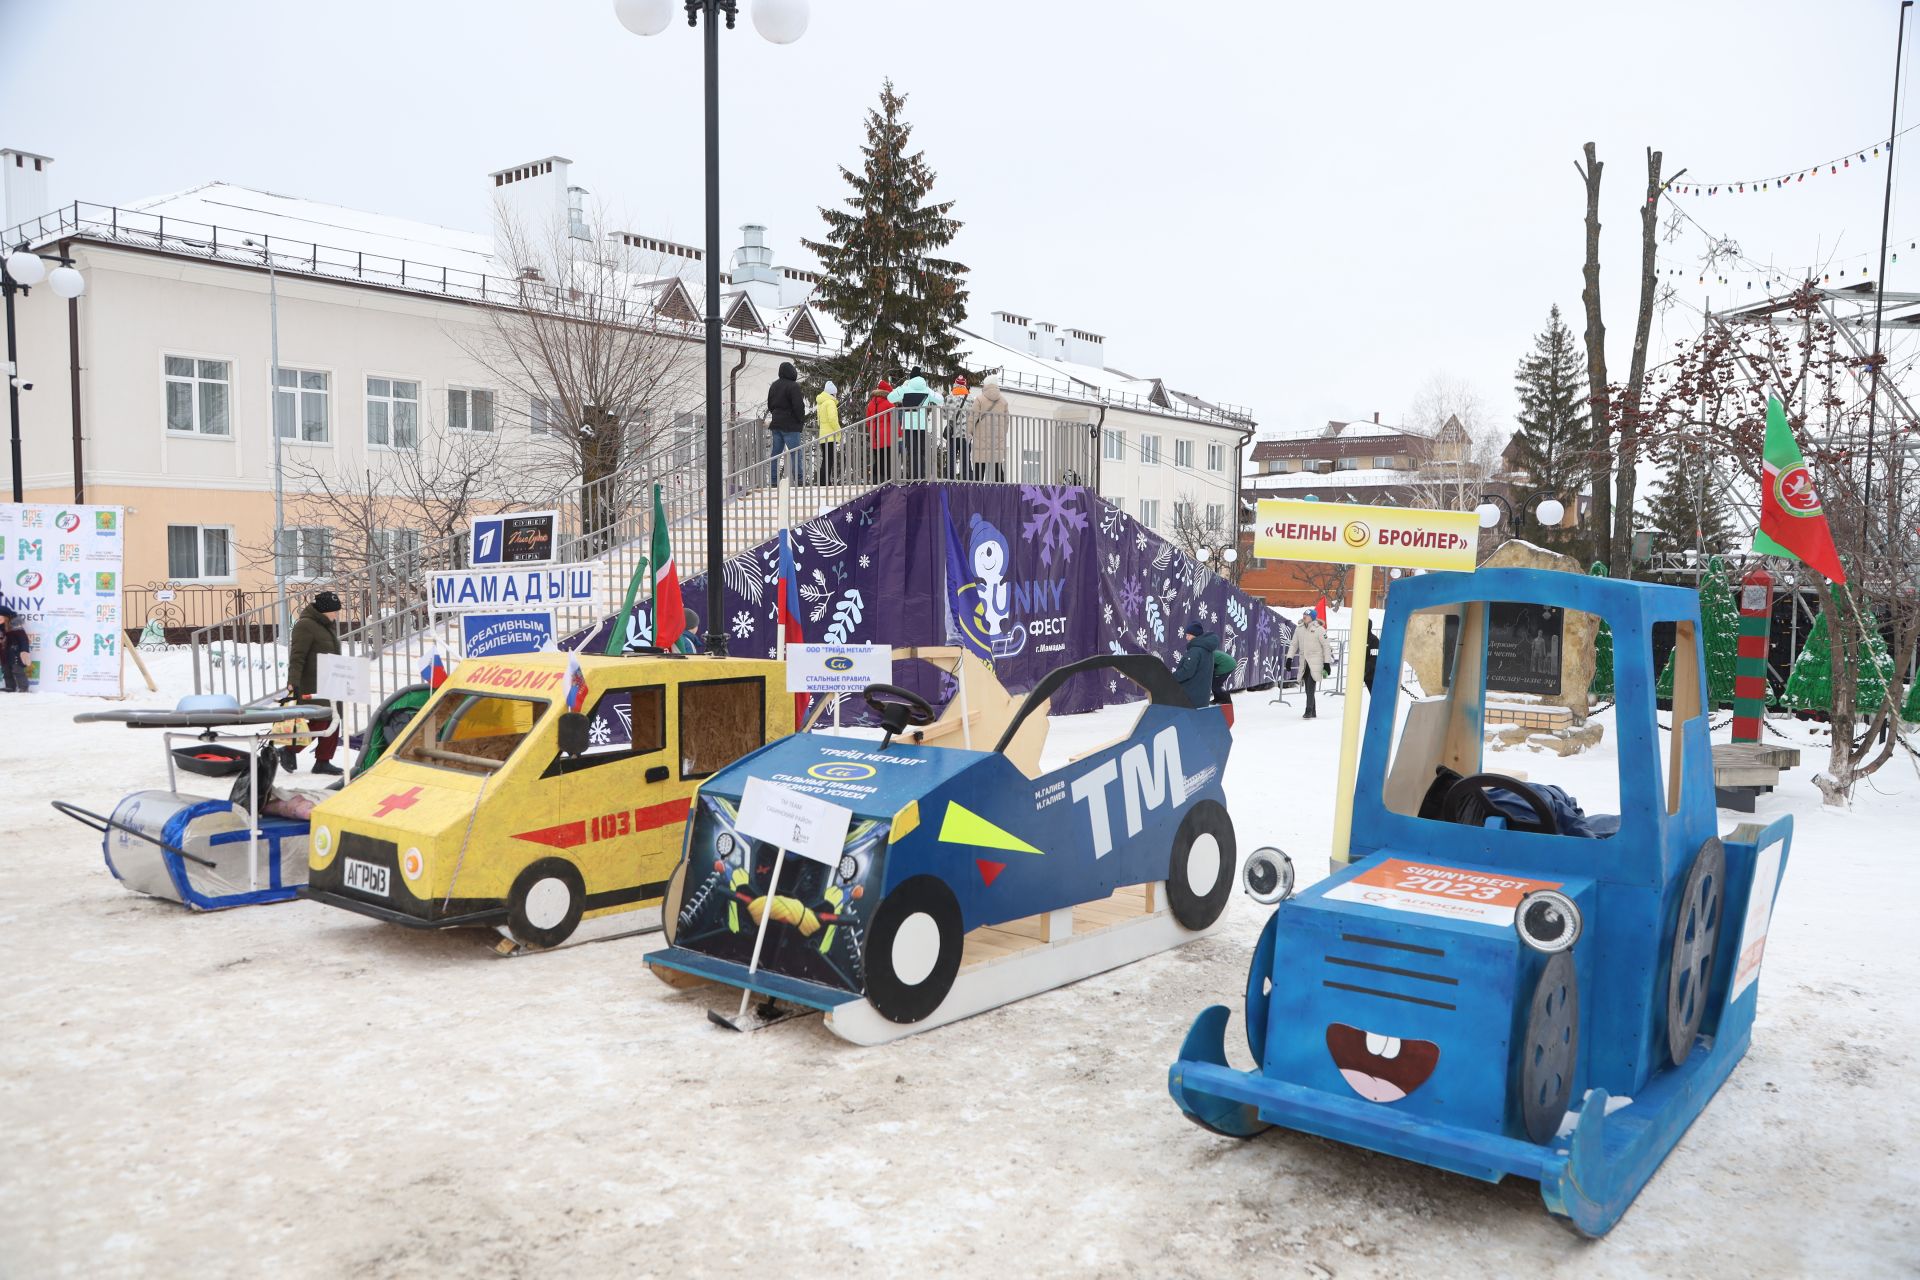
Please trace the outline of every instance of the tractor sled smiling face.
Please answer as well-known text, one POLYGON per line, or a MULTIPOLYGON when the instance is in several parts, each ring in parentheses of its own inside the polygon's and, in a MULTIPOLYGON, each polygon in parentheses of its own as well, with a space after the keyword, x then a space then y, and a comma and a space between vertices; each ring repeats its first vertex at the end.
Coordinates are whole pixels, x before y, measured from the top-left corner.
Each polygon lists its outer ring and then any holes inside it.
POLYGON ((1717 836, 1697 597, 1678 589, 1543 570, 1489 569, 1396 581, 1390 589, 1378 660, 1381 673, 1412 667, 1422 693, 1403 694, 1396 679, 1377 684, 1355 784, 1352 861, 1295 895, 1291 864, 1277 849, 1250 855, 1245 884, 1256 900, 1276 905, 1256 948, 1245 1004, 1253 1073, 1227 1067, 1223 1039, 1229 1011, 1217 1005, 1197 1019, 1168 1078, 1176 1103, 1200 1125, 1244 1137, 1274 1123, 1495 1182, 1510 1173, 1539 1180, 1549 1207, 1593 1235, 1610 1227, 1744 1050, 1753 1017, 1752 986, 1791 827, 1784 823, 1717 836), (1584 714, 1595 628, 1611 628, 1616 705, 1603 723, 1606 755, 1515 750, 1504 769, 1483 760, 1488 744, 1511 749, 1584 714), (1669 675, 1656 680, 1655 624, 1673 628, 1669 675), (1671 689, 1672 730, 1661 724, 1655 699, 1671 689), (1608 1098, 1630 1101, 1629 1116, 1608 1121, 1608 1098), (1587 813, 1581 802, 1601 808, 1616 787, 1619 813, 1587 813))

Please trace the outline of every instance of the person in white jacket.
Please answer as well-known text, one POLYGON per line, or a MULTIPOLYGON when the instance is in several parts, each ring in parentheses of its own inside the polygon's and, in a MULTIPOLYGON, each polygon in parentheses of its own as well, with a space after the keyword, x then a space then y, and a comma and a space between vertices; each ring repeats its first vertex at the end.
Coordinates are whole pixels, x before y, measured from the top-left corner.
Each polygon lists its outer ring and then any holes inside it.
POLYGON ((1299 659, 1301 676, 1305 697, 1305 709, 1303 718, 1316 718, 1315 686, 1317 681, 1324 679, 1330 674, 1331 650, 1327 635, 1315 612, 1309 610, 1303 614, 1293 633, 1286 652, 1287 660, 1299 659))

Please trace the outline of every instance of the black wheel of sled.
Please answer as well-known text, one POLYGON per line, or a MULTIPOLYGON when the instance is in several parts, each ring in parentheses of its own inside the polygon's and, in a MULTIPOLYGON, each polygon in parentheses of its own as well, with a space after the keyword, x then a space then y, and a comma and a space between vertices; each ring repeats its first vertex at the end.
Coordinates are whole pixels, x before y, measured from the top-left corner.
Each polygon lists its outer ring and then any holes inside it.
POLYGON ((942 880, 927 875, 912 877, 894 888, 878 907, 867 934, 864 955, 867 999, 884 1018, 897 1023, 916 1023, 933 1013, 945 999, 959 970, 963 943, 962 916, 955 896, 942 880))
POLYGON ((1682 1064, 1691 1051, 1700 1026, 1713 977, 1713 969, 1724 896, 1725 862, 1723 845, 1717 837, 1709 837, 1697 854, 1683 888, 1671 946, 1667 1009, 1669 1054, 1675 1065, 1682 1064))
POLYGON ((508 898, 508 927, 513 937, 523 945, 544 948, 557 946, 570 937, 580 922, 584 908, 584 886, 579 872, 572 864, 561 858, 545 858, 530 864, 515 880, 508 898))
POLYGON ((1195 805, 1184 818, 1174 838, 1166 880, 1168 906, 1181 926, 1196 931, 1207 928, 1218 918, 1227 903, 1238 864, 1234 827, 1225 809, 1214 801, 1203 801, 1195 805), (1209 864, 1210 852, 1218 856, 1209 864))
POLYGON ((1534 986, 1525 1034, 1521 1043, 1520 1096, 1523 1124, 1530 1142, 1544 1143, 1554 1136, 1567 1109, 1578 1056, 1579 997, 1575 970, 1570 950, 1551 954, 1534 986))

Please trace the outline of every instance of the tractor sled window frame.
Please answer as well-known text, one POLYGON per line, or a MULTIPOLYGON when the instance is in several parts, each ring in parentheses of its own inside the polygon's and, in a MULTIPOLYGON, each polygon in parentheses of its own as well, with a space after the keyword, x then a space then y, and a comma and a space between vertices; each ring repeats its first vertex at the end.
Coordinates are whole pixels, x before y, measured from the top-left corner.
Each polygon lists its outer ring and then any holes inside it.
POLYGON ((766 682, 763 676, 743 676, 681 682, 678 688, 679 776, 681 780, 703 780, 766 742, 766 682), (708 696, 715 690, 728 690, 724 695, 708 696), (742 696, 751 687, 751 704, 742 696), (746 732, 749 719, 753 727, 750 735, 746 732), (751 706, 751 716, 743 715, 751 706))
POLYGON ((409 763, 484 777, 499 772, 538 730, 552 704, 546 699, 476 690, 458 689, 441 697, 411 723, 408 734, 395 753, 396 758, 409 763), (529 704, 532 708, 526 729, 462 739, 454 736, 473 712, 485 703, 529 704), (492 741, 511 738, 511 743, 495 756, 446 749, 446 743, 465 741, 492 741))

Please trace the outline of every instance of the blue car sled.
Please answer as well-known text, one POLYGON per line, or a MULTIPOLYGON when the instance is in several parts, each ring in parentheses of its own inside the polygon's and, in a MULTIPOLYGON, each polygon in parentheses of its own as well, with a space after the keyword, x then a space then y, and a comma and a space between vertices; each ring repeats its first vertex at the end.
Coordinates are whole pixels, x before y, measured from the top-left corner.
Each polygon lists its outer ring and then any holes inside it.
POLYGON ((1169 1074, 1169 1090, 1184 1115, 1216 1133, 1246 1138, 1274 1125, 1496 1182, 1511 1174, 1537 1180, 1549 1210, 1594 1237, 1611 1229, 1738 1063, 1750 1040, 1767 927, 1790 847, 1791 820, 1717 834, 1697 596, 1688 590, 1541 570, 1487 569, 1471 574, 1429 574, 1392 583, 1381 634, 1379 670, 1400 672, 1412 621, 1450 638, 1445 694, 1402 701, 1384 681, 1369 711, 1355 794, 1352 862, 1295 895, 1291 863, 1276 849, 1250 854, 1243 879, 1256 900, 1277 904, 1257 943, 1245 996, 1245 1033, 1256 1067, 1243 1072, 1226 1065, 1227 1007, 1214 1005, 1196 1019, 1169 1074), (1588 816, 1566 792, 1481 770, 1491 615, 1533 609, 1595 614, 1613 630, 1621 814, 1588 816), (1651 632, 1660 623, 1675 628, 1673 726, 1664 745, 1656 711, 1651 632))
POLYGON ((1232 737, 1220 708, 1194 708, 1162 664, 1145 655, 1106 655, 1064 665, 1050 673, 1015 707, 979 660, 941 650, 968 667, 970 701, 999 732, 968 749, 951 728, 963 711, 957 698, 937 720, 928 701, 897 685, 869 685, 864 696, 888 729, 885 742, 805 732, 768 744, 703 783, 663 913, 670 946, 645 958, 658 977, 675 985, 714 983, 750 991, 784 1008, 820 1011, 834 1034, 865 1045, 890 1041, 1069 983, 1199 937, 1216 923, 1229 897, 1237 866, 1236 841, 1220 784, 1232 737), (746 784, 753 777, 823 798, 853 811, 844 849, 835 865, 788 856, 774 885, 775 848, 741 835, 734 823, 746 784), (1146 695, 1130 733, 1053 770, 1038 767, 1052 692, 1072 677, 1124 678, 1146 695), (772 913, 758 967, 748 973, 757 932, 772 913))

